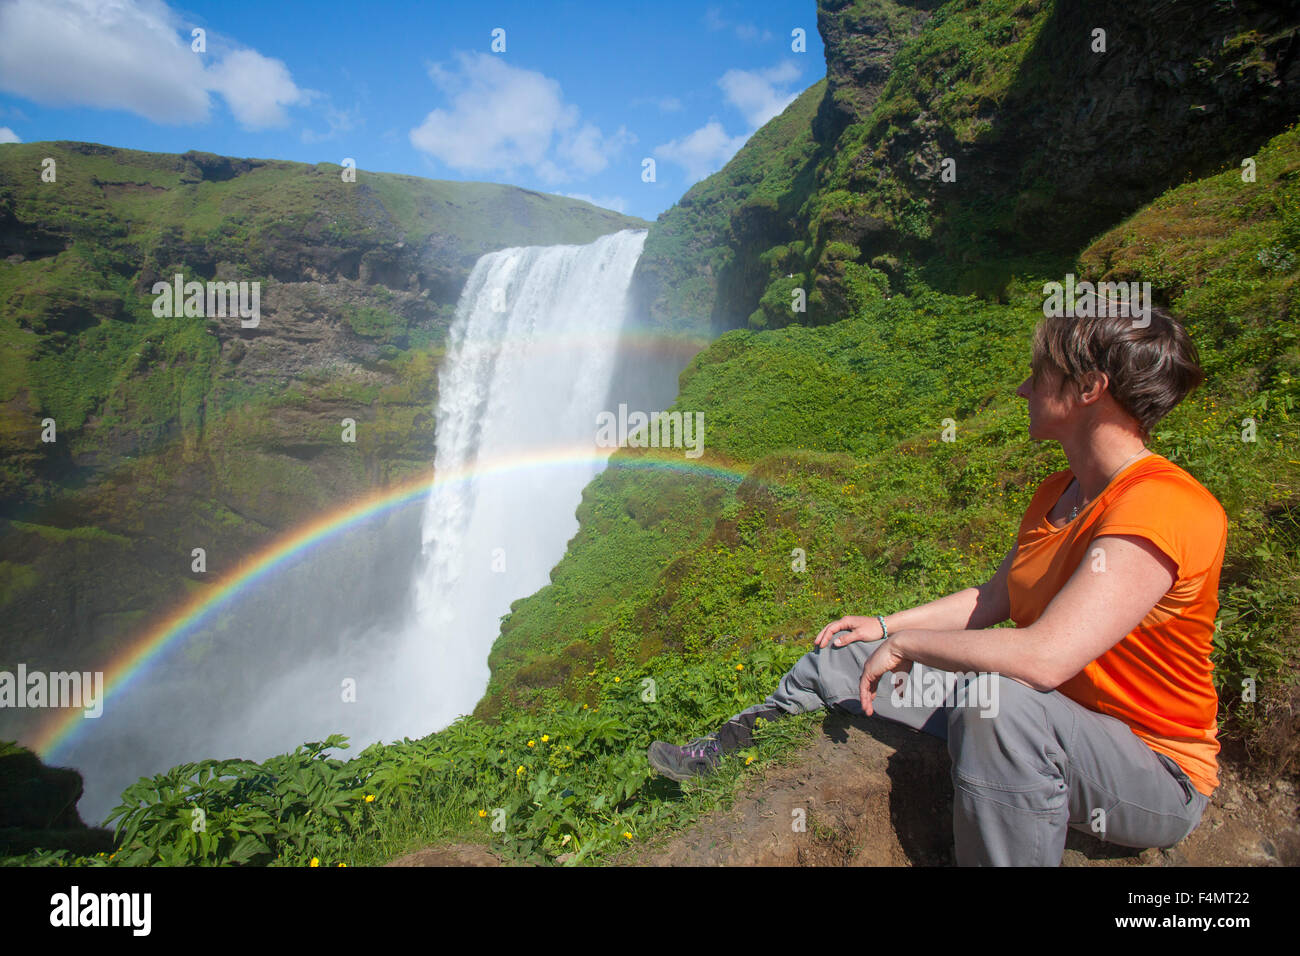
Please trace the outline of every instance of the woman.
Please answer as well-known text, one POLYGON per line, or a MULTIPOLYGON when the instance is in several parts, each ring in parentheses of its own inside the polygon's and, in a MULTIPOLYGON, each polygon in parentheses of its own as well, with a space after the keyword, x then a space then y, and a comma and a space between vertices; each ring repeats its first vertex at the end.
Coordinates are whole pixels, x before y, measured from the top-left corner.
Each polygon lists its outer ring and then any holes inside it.
POLYGON ((1029 437, 1060 442, 1070 467, 1043 480, 1023 517, 1015 544, 989 582, 889 615, 840 618, 825 627, 768 700, 733 717, 718 732, 679 748, 658 741, 649 749, 652 766, 677 780, 710 771, 724 753, 750 744, 754 720, 831 706, 883 716, 947 738, 953 763, 955 848, 958 865, 1058 865, 1070 825, 1127 847, 1171 847, 1195 828, 1217 783, 1217 706, 1210 655, 1228 521, 1218 501, 1183 469, 1145 447, 1153 427, 1203 380, 1194 346, 1176 319, 1154 306, 1146 323, 1108 314, 1111 303, 1096 301, 1095 318, 1045 318, 1034 334, 1031 375, 1016 391, 1029 402, 1029 437), (948 692, 940 704, 918 689, 938 675, 948 692), (1009 619, 1016 628, 992 628, 1009 619), (962 675, 981 671, 980 682, 962 675))

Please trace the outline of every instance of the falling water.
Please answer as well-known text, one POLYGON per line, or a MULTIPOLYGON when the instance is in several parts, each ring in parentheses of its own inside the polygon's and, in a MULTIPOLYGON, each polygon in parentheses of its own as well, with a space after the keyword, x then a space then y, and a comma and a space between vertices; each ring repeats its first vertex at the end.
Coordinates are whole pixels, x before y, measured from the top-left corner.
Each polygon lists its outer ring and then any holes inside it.
POLYGON ((423 562, 415 585, 414 626, 421 641, 429 641, 441 693, 431 702, 430 718, 437 727, 472 709, 488 681, 487 654, 511 602, 542 587, 578 526, 574 513, 582 489, 603 466, 594 443, 596 414, 604 408, 627 307, 627 289, 647 233, 624 230, 588 245, 514 248, 485 255, 477 263, 462 295, 439 383, 435 476, 469 474, 468 479, 439 485, 429 496, 423 523, 423 562), (588 452, 555 465, 543 460, 579 446, 588 452))

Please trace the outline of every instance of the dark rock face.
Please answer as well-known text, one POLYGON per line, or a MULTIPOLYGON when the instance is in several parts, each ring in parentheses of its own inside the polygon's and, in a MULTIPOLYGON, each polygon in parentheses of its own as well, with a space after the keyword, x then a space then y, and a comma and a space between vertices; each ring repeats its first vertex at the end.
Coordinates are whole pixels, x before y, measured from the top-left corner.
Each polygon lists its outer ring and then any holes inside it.
POLYGON ((67 238, 42 228, 37 224, 21 222, 14 215, 12 209, 0 202, 0 258, 17 257, 16 261, 49 257, 65 250, 68 243, 67 238))
POLYGON ((813 129, 818 143, 833 144, 848 124, 866 120, 889 76, 895 55, 906 40, 916 35, 942 0, 919 0, 896 2, 855 3, 851 0, 826 0, 818 5, 818 29, 825 47, 827 67, 827 92, 820 106, 813 129))
POLYGON ((1043 229, 1024 219, 1017 224, 1036 241, 1047 241, 1055 232, 1065 244, 1077 244, 1181 180, 1210 174, 1225 164, 1235 166, 1293 120, 1300 105, 1300 20, 1278 4, 1251 2, 1225 4, 1207 0, 1191 3, 1160 0, 1143 3, 1060 2, 1033 57, 1037 61, 996 121, 999 134, 971 152, 972 165, 1024 187, 1038 179, 1051 183, 1055 201, 1043 229), (1092 52, 1092 29, 1106 29, 1107 53, 1092 52), (1036 74, 1048 77, 1044 88, 1029 79, 1036 74))
POLYGON ((231 158, 204 152, 190 150, 179 157, 184 165, 185 175, 181 182, 193 181, 223 182, 249 172, 263 165, 255 160, 231 158))
POLYGON ((48 849, 66 848, 84 854, 112 851, 113 835, 108 830, 87 828, 77 813, 76 804, 84 789, 81 775, 72 769, 46 767, 31 751, 11 745, 0 745, 0 856, 26 852, 37 847, 48 849))
MULTIPOLYGON (((839 240, 861 244, 860 262, 906 250, 919 262, 937 258, 948 266, 996 266, 998 260, 1047 252, 1068 254, 1170 186, 1239 163, 1294 119, 1300 104, 1300 30, 1295 17, 1275 5, 1253 2, 1227 5, 1211 1, 1142 3, 1061 1, 1054 6, 1001 102, 967 104, 984 125, 975 135, 961 135, 945 116, 941 89, 917 98, 919 106, 909 125, 873 129, 850 163, 848 178, 824 183, 865 195, 862 212, 825 218, 815 227, 816 242, 839 240), (878 186, 891 178, 932 225, 923 232, 907 228, 898 214, 879 216, 878 186), (943 183, 939 172, 945 159, 956 160, 956 183, 943 183), (1105 52, 1094 49, 1097 28, 1105 31, 1105 52)), ((853 75, 852 43, 838 37, 850 16, 824 5, 829 73, 853 75)), ((854 99, 841 91, 836 103, 852 104, 854 99)))
POLYGON ((75 804, 82 794, 83 785, 80 775, 74 770, 45 767, 31 751, 16 749, 0 756, 0 828, 67 828, 82 825, 75 804))

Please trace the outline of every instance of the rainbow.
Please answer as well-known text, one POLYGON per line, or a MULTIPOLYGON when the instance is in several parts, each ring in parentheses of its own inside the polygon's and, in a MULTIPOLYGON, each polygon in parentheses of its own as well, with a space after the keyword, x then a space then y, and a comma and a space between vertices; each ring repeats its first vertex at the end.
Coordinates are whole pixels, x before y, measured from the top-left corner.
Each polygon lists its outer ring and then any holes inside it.
MULTIPOLYGON (((216 582, 168 612, 135 639, 104 668, 104 702, 127 692, 170 647, 178 645, 251 587, 275 574, 312 548, 371 519, 428 496, 434 488, 520 469, 585 465, 672 471, 737 483, 746 478, 746 470, 699 460, 622 452, 611 457, 587 445, 559 447, 491 460, 435 477, 431 471, 377 491, 312 520, 275 539, 216 582)), ((86 722, 79 708, 58 711, 37 730, 29 745, 45 760, 51 760, 75 738, 77 730, 86 722)))

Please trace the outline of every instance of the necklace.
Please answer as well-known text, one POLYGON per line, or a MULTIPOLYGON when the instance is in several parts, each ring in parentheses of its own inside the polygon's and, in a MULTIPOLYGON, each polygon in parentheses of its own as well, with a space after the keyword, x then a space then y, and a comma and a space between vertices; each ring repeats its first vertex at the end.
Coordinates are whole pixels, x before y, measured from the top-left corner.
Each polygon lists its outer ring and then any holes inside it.
MULTIPOLYGON (((1076 491, 1076 502, 1072 507, 1066 522, 1076 519, 1083 504, 1081 500, 1081 485, 1076 477, 1074 480, 1076 491)), ((1138 451, 1119 466, 1109 475, 1103 488, 1109 485, 1110 481, 1129 464, 1138 458, 1142 453, 1147 451, 1144 445, 1138 451)))

